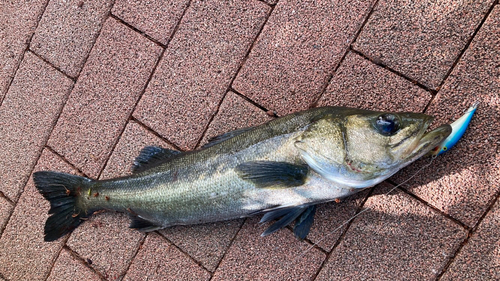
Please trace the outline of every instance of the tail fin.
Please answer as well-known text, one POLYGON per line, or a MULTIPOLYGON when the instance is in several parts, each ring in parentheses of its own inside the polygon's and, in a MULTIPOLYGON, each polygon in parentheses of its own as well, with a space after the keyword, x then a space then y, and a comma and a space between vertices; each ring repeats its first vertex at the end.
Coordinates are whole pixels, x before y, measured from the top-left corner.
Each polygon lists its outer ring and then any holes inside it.
POLYGON ((82 218, 86 217, 91 214, 86 214, 77 203, 78 198, 82 190, 86 190, 88 185, 93 181, 87 178, 63 173, 47 171, 42 171, 33 173, 33 178, 35 185, 38 190, 50 203, 51 207, 48 213, 52 215, 46 220, 44 241, 54 241, 73 230, 82 222, 82 218))

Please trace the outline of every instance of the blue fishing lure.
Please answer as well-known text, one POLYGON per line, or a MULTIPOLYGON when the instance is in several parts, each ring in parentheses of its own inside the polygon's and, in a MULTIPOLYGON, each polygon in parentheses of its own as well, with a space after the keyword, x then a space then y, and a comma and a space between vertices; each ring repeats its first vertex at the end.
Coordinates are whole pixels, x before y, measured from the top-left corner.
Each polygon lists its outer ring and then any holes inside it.
POLYGON ((466 130, 470 122, 472 117, 476 110, 479 102, 475 102, 463 115, 451 124, 452 129, 452 133, 438 146, 429 153, 434 156, 439 155, 451 149, 458 141, 462 137, 466 130))

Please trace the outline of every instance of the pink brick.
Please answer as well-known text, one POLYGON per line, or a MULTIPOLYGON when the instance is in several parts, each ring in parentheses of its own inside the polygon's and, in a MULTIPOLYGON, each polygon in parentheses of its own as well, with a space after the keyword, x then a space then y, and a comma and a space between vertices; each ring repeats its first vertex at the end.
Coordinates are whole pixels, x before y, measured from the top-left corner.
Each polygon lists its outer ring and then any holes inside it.
POLYGON ((382 63, 399 72, 433 89, 438 87, 477 27, 494 1, 428 1, 383 0, 379 1, 368 21, 354 44, 354 48, 371 58, 382 63))
POLYGON ((500 231, 498 231, 500 224, 500 199, 483 220, 474 234, 460 252, 446 272, 441 280, 500 280, 500 263, 498 258, 500 255, 500 231))
POLYGON ((241 70, 233 84, 233 88, 269 110, 274 110, 281 115, 308 108, 319 96, 333 68, 338 64, 372 6, 374 1, 332 1, 328 0, 314 1, 302 1, 286 0, 279 1, 241 70))
POLYGON ((209 280, 211 276, 207 271, 198 266, 195 262, 172 245, 159 235, 155 233, 149 234, 130 267, 124 280, 197 280, 209 280))
POLYGON ((123 0, 117 0, 113 7, 112 13, 133 26, 165 45, 169 40, 174 30, 189 2, 188 0, 176 1, 159 1, 123 0))
POLYGON ((338 203, 334 202, 318 205, 313 224, 307 238, 313 243, 326 251, 330 251, 347 228, 347 226, 352 219, 359 207, 368 195, 368 190, 366 190, 350 197, 345 198, 338 203))
POLYGON ((255 126, 266 122, 273 119, 263 111, 233 92, 228 92, 221 105, 217 114, 209 126, 200 144, 203 145, 207 143, 211 138, 231 131, 237 129, 255 126))
POLYGON ((467 234, 464 229, 399 190, 386 194, 392 187, 387 186, 377 189, 364 205, 365 212, 356 218, 339 245, 335 248, 316 280, 426 280, 435 279, 442 270, 452 254, 456 251, 461 242, 465 239, 467 234))
POLYGON ((17 69, 21 61, 28 44, 35 30, 38 20, 44 10, 47 0, 36 0, 34 1, 2 1, 0 12, 0 105, 4 96, 8 89, 8 85, 12 80, 17 69))
POLYGON ((325 93, 318 102, 318 106, 332 105, 333 106, 343 106, 375 110, 396 111, 403 111, 422 112, 431 99, 432 95, 416 85, 401 77, 371 62, 350 51, 340 66, 335 73, 325 93))
POLYGON ((41 19, 32 41, 30 48, 36 53, 40 55, 71 77, 77 76, 81 70, 85 60, 96 38, 104 20, 111 8, 112 0, 96 0, 92 1, 72 0, 68 1, 50 1, 41 19))
MULTIPOLYGON (((45 221, 48 217, 48 212, 50 205, 35 188, 31 178, 18 202, 2 236, 0 240, 0 274, 9 280, 45 280, 49 274, 53 264, 59 253, 66 239, 62 238, 53 242, 43 242, 45 221)), ((75 171, 58 157, 48 150, 44 150, 34 171, 45 170, 52 170, 70 173, 75 173, 75 171)))
MULTIPOLYGON (((92 217, 85 223, 75 230, 68 242, 69 246, 86 260, 89 259, 93 262, 90 266, 109 278, 114 280, 124 275, 126 270, 137 251, 144 234, 136 230, 129 229, 130 220, 127 215, 110 212, 103 214, 99 214, 92 217)), ((134 159, 143 147, 149 145, 158 145, 168 148, 166 144, 154 135, 135 122, 129 122, 118 143, 105 169, 101 176, 101 179, 110 178, 128 175, 134 159)))
POLYGON ((178 226, 165 229, 160 231, 164 235, 177 246, 194 259, 202 264, 204 267, 213 272, 217 267, 220 261, 226 252, 232 240, 242 225, 243 220, 232 220, 230 221, 226 221, 214 223, 188 226, 178 226))
POLYGON ((49 145, 72 163, 91 177, 95 177, 99 174, 111 152, 112 148, 125 124, 142 91, 160 53, 161 48, 137 33, 115 20, 110 18, 104 25, 100 35, 72 92, 57 124, 49 140, 49 145))
POLYGON ((14 206, 6 199, 2 196, 0 194, 0 237, 2 233, 4 228, 6 225, 14 206))
POLYGON ((260 234, 265 230, 268 225, 263 225, 258 223, 258 218, 251 218, 246 221, 229 250, 224 257, 212 280, 309 280, 313 278, 326 257, 323 253, 307 244, 296 239, 291 231, 287 229, 283 229, 271 235, 262 238, 260 234))
MULTIPOLYGON (((435 116, 434 127, 444 123, 449 123, 459 118, 476 100, 481 102, 475 114, 465 135, 451 151, 438 157, 431 166, 427 167, 405 185, 410 191, 441 210, 471 227, 475 225, 486 209, 493 198, 500 191, 500 124, 497 119, 500 114, 500 81, 498 77, 500 54, 500 27, 500 9, 496 7, 485 22, 468 49, 429 107, 427 113, 435 116)), ((405 180, 429 161, 425 160, 406 169, 398 179, 398 183, 405 180)))
POLYGON ((47 280, 52 281, 60 280, 69 281, 73 280, 76 281, 82 280, 95 281, 100 281, 101 279, 98 274, 97 274, 89 268, 84 265, 83 262, 74 257, 72 253, 65 249, 63 249, 55 263, 50 275, 47 280))
POLYGON ((72 81, 38 58, 31 53, 27 52, 0 108, 0 156, 0 171, 3 171, 0 183, 0 189, 12 202, 17 200, 46 141, 72 85, 72 81))
POLYGON ((213 0, 206 1, 193 1, 187 11, 181 22, 178 30, 169 45, 143 97, 139 103, 134 113, 135 117, 183 149, 193 148, 196 144, 221 100, 246 53, 265 20, 270 9, 267 5, 255 0, 240 0, 233 2, 229 2, 225 5, 213 0))

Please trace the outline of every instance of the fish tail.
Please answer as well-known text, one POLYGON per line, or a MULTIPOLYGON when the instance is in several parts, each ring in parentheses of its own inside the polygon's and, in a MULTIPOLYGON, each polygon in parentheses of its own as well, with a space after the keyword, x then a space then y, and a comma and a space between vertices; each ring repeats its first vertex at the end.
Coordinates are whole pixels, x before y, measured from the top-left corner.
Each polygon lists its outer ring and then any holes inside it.
POLYGON ((88 190, 93 180, 84 177, 63 173, 48 171, 41 171, 33 173, 33 180, 35 185, 38 190, 50 203, 51 208, 48 213, 52 215, 46 220, 44 241, 54 241, 78 227, 83 220, 90 214, 85 211, 80 202, 82 190, 88 190))

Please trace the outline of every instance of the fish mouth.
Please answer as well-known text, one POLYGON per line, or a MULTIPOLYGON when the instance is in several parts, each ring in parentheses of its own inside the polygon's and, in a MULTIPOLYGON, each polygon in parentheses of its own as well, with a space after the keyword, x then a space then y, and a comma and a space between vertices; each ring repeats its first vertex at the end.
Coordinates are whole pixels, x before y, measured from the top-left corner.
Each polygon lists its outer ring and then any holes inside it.
MULTIPOLYGON (((445 124, 427 133, 423 133, 421 138, 416 143, 414 148, 408 159, 412 162, 428 153, 429 152, 444 141, 452 132, 452 128, 449 124, 445 124)), ((425 131, 430 121, 424 125, 423 131, 425 131)))

